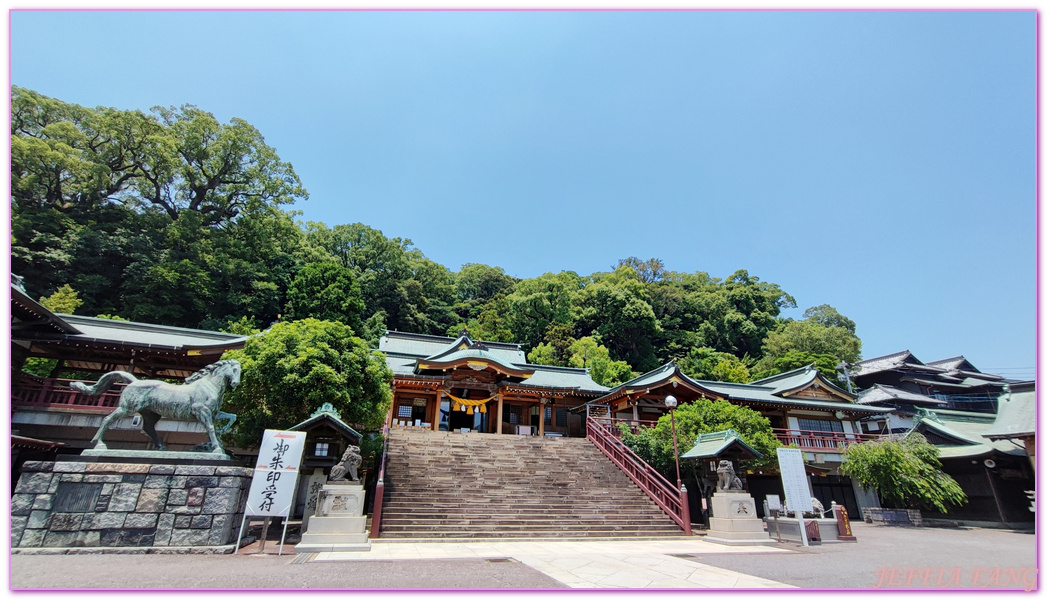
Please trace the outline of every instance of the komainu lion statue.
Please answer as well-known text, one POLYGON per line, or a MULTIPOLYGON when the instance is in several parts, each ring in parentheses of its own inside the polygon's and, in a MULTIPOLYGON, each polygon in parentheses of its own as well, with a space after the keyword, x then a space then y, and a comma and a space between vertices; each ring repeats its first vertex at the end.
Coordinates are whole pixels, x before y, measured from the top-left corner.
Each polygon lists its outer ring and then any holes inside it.
POLYGON ((347 480, 346 475, 349 475, 348 481, 359 481, 357 470, 362 462, 362 458, 359 447, 350 445, 342 456, 339 462, 332 467, 329 479, 332 481, 340 481, 347 480))
POLYGON ((720 460, 716 471, 718 479, 717 484, 717 491, 732 490, 743 490, 743 486, 741 480, 737 476, 732 462, 728 460, 720 460))

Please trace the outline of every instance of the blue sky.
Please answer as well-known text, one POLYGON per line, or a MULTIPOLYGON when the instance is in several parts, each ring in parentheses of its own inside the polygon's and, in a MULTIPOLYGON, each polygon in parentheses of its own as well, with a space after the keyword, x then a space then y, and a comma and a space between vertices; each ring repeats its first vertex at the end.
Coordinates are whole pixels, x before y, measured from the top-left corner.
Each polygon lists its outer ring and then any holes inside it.
POLYGON ((295 206, 305 219, 334 224, 360 222, 411 241, 429 257, 455 271, 469 261, 497 265, 518 278, 569 269, 581 274, 609 270, 621 257, 661 258, 669 269, 726 277, 738 269, 782 286, 799 304, 788 316, 827 302, 857 322, 865 358, 908 349, 924 362, 963 354, 982 370, 1031 377, 1035 359, 1036 23, 1034 12, 826 12, 593 11, 575 12, 17 12, 11 13, 11 83, 79 105, 130 108, 194 104, 225 120, 238 116, 255 125, 300 176, 311 197, 295 206))

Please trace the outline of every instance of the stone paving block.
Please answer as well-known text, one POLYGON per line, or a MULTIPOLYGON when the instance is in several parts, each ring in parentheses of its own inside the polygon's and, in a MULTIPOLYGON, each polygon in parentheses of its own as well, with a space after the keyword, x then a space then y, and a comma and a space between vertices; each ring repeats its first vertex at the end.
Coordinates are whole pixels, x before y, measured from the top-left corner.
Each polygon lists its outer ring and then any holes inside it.
POLYGON ((215 475, 216 466, 178 465, 175 470, 175 475, 198 476, 211 476, 215 475))
POLYGON ((158 513, 162 511, 167 501, 168 489, 164 488, 150 488, 146 489, 142 489, 138 497, 138 501, 134 512, 153 512, 158 513))
POLYGON ((48 527, 52 531, 73 531, 71 532, 79 531, 84 515, 83 513, 53 513, 48 527))
POLYGON ((175 515, 173 527, 177 529, 189 528, 191 525, 193 516, 189 515, 175 515))
POLYGON ((53 473, 82 473, 85 471, 87 463, 59 461, 54 464, 53 473))
POLYGON ((96 530, 118 528, 123 527, 127 513, 102 512, 91 513, 86 516, 80 527, 85 530, 96 530))
POLYGON ((109 511, 126 512, 130 512, 134 510, 137 504, 138 498, 142 488, 142 484, 122 483, 116 485, 109 506, 109 511))
POLYGON ((203 514, 222 514, 235 512, 238 507, 238 503, 240 498, 240 490, 237 488, 208 488, 202 510, 203 514))
POLYGON ((30 514, 27 523, 27 528, 32 529, 44 529, 48 528, 50 515, 49 511, 41 510, 33 510, 30 514))
POLYGON ((221 477, 217 486, 222 487, 237 488, 241 487, 242 478, 236 477, 221 477))
POLYGON ((118 463, 88 463, 85 472, 90 473, 123 474, 148 474, 150 470, 150 465, 146 464, 118 463))
POLYGON ((167 501, 168 505, 185 505, 188 498, 188 490, 182 489, 170 489, 167 501))
POLYGON ((60 482, 79 482, 83 481, 84 475, 79 473, 68 473, 60 475, 60 482))
POLYGON ((44 537, 42 545, 44 547, 70 547, 74 545, 77 537, 77 532, 57 531, 48 531, 44 537))
POLYGON ((189 488, 186 504, 189 506, 202 506, 205 497, 206 489, 202 487, 189 488))
POLYGON ((11 514, 17 516, 28 516, 35 501, 36 495, 34 494, 14 494, 11 498, 11 514))
POLYGON ((166 512, 175 515, 196 515, 201 513, 202 507, 200 506, 185 506, 171 507, 169 504, 166 512))
POLYGON ((35 497, 32 508, 35 510, 48 510, 52 509, 54 494, 40 494, 35 497))
POLYGON ((122 479, 121 475, 103 474, 85 474, 83 480, 86 483, 104 483, 113 484, 120 483, 122 479))
POLYGON ((20 542, 19 547, 41 547, 43 543, 46 530, 44 529, 24 529, 20 542))
POLYGON ((220 476, 236 476, 249 478, 253 476, 253 469, 242 467, 217 467, 215 471, 215 475, 220 476))
POLYGON ((22 472, 24 473, 28 471, 45 471, 49 472, 53 471, 55 465, 55 461, 26 461, 22 467, 22 472))
POLYGON ((51 473, 40 472, 27 474, 24 471, 15 489, 15 494, 32 494, 47 493, 50 484, 53 477, 51 473))
POLYGON ((210 529, 212 524, 212 515, 199 515, 191 517, 191 522, 189 527, 193 529, 210 529))
POLYGON ((126 474, 121 476, 122 483, 135 483, 140 484, 144 483, 148 475, 139 473, 137 474, 126 474))
POLYGON ((195 488, 199 487, 206 488, 218 486, 219 478, 214 476, 206 477, 197 477, 188 477, 185 486, 189 488, 195 488))
POLYGON ((174 546, 192 546, 207 545, 209 537, 209 530, 203 529, 176 529, 172 531, 169 545, 174 546))
POLYGON ((175 472, 175 465, 151 465, 149 471, 150 474, 161 475, 173 475, 175 472))
POLYGON ((97 547, 100 543, 100 536, 101 532, 96 530, 83 530, 78 532, 74 546, 97 547))
POLYGON ((11 519, 11 547, 13 548, 18 547, 20 539, 28 521, 28 516, 13 516, 11 519))
POLYGON ((164 475, 150 474, 145 479, 143 485, 144 488, 169 488, 173 477, 169 475, 164 475))
POLYGON ((123 526, 129 528, 145 528, 156 527, 158 522, 158 513, 127 513, 123 526))

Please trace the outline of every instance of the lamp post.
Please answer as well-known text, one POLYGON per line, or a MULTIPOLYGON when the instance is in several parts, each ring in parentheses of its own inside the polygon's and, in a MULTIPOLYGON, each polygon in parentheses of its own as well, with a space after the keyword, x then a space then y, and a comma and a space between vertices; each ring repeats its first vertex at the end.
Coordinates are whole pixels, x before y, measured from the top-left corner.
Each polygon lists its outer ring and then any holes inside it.
POLYGON ((674 456, 676 465, 677 479, 677 487, 679 490, 682 486, 682 480, 680 476, 679 453, 678 455, 677 438, 675 429, 674 410, 678 403, 676 398, 671 395, 667 395, 664 401, 669 410, 671 418, 673 443, 674 445, 674 456))

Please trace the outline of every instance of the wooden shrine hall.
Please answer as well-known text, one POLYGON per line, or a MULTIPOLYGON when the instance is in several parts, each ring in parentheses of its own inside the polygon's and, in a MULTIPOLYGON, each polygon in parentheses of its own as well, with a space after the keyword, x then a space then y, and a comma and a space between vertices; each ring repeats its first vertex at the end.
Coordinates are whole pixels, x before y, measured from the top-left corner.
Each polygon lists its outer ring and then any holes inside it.
POLYGON ((466 430, 487 433, 580 437, 585 435, 583 417, 569 410, 608 393, 609 389, 594 382, 585 369, 528 364, 523 350, 519 344, 473 341, 465 334, 455 338, 389 331, 381 338, 379 347, 394 375, 393 388, 394 394, 390 425, 444 431, 466 430))

